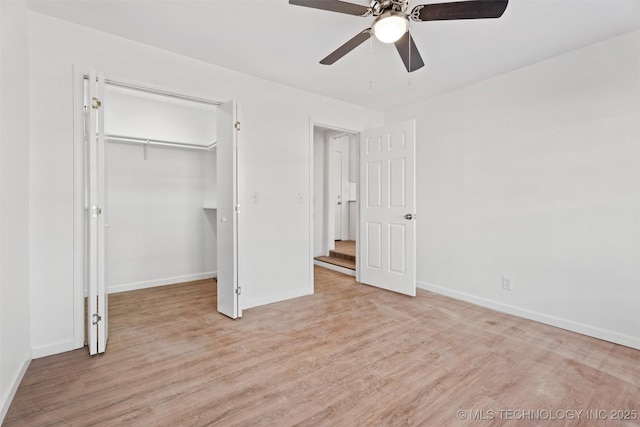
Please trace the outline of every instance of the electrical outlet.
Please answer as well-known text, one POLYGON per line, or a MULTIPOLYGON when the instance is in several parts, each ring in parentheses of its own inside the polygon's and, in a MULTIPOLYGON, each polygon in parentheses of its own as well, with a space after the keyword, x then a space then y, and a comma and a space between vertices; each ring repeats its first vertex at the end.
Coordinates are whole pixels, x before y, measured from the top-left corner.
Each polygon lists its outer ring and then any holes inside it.
POLYGON ((502 288, 503 290, 512 291, 513 289, 513 279, 507 276, 503 276, 502 279, 502 288))

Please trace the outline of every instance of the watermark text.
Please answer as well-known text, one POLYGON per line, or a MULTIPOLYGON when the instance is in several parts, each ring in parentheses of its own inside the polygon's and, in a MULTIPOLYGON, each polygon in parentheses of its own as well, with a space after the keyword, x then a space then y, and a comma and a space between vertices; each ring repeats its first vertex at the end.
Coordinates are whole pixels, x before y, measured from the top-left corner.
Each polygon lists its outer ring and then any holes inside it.
POLYGON ((461 409, 456 412, 457 418, 461 420, 478 421, 504 420, 529 421, 581 420, 602 421, 618 421, 639 420, 638 409, 617 409, 613 410, 605 409, 525 409, 509 408, 507 409, 461 409))

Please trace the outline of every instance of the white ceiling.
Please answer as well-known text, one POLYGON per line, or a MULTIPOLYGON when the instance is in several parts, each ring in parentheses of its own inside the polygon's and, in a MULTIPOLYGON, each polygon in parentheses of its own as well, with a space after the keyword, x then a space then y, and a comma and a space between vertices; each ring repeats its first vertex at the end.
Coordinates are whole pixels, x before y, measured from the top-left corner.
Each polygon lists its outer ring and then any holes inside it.
MULTIPOLYGON (((389 111, 399 106, 460 87, 636 29, 640 28, 640 0, 511 0, 503 17, 496 19, 411 23, 411 32, 427 66, 408 75, 393 45, 385 45, 375 40, 365 43, 331 66, 320 65, 318 61, 371 24, 372 19, 289 5, 287 0, 201 0, 195 1, 149 0, 29 0, 28 4, 31 10, 70 21, 241 72, 382 111, 389 111)), ((430 0, 411 0, 410 7, 420 4, 438 2, 430 0)), ((368 0, 352 0, 366 6, 368 0)))

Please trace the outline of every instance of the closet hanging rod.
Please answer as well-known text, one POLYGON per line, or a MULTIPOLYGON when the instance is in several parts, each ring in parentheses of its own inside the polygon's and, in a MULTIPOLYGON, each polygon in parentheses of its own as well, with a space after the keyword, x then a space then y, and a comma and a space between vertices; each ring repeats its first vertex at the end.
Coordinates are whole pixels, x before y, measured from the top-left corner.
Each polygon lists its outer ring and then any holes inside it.
POLYGON ((172 147, 202 150, 211 150, 215 148, 217 144, 216 140, 207 146, 163 140, 148 139, 142 138, 117 135, 105 135, 105 139, 112 142, 127 143, 131 144, 148 145, 168 146, 172 147))
MULTIPOLYGON (((161 89, 148 87, 124 82, 107 79, 105 79, 105 83, 109 85, 124 88, 145 92, 150 94, 166 96, 182 100, 190 101, 215 106, 219 106, 224 103, 221 101, 215 101, 199 97, 181 94, 176 92, 166 91, 161 89)), ((89 78, 89 74, 83 74, 83 79, 88 80, 89 78)))
POLYGON ((352 132, 343 132, 334 135, 330 135, 330 138, 336 139, 341 138, 345 136, 351 136, 356 134, 352 132))

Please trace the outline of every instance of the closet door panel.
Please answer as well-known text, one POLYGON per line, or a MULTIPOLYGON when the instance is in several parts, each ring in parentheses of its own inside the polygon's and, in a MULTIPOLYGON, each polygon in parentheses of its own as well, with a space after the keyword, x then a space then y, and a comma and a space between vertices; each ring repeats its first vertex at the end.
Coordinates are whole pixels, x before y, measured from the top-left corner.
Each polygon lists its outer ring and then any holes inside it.
POLYGON ((237 174, 237 136, 235 127, 237 119, 235 102, 231 101, 220 106, 217 116, 217 143, 216 147, 217 173, 217 308, 220 313, 234 319, 241 316, 238 299, 239 295, 237 259, 238 249, 237 174))
POLYGON ((105 283, 105 223, 104 219, 105 201, 105 150, 104 127, 104 89, 105 81, 103 73, 91 70, 89 78, 89 129, 87 137, 87 143, 89 162, 88 174, 89 198, 89 215, 88 286, 87 319, 89 351, 91 355, 105 352, 108 332, 107 294, 105 283))

